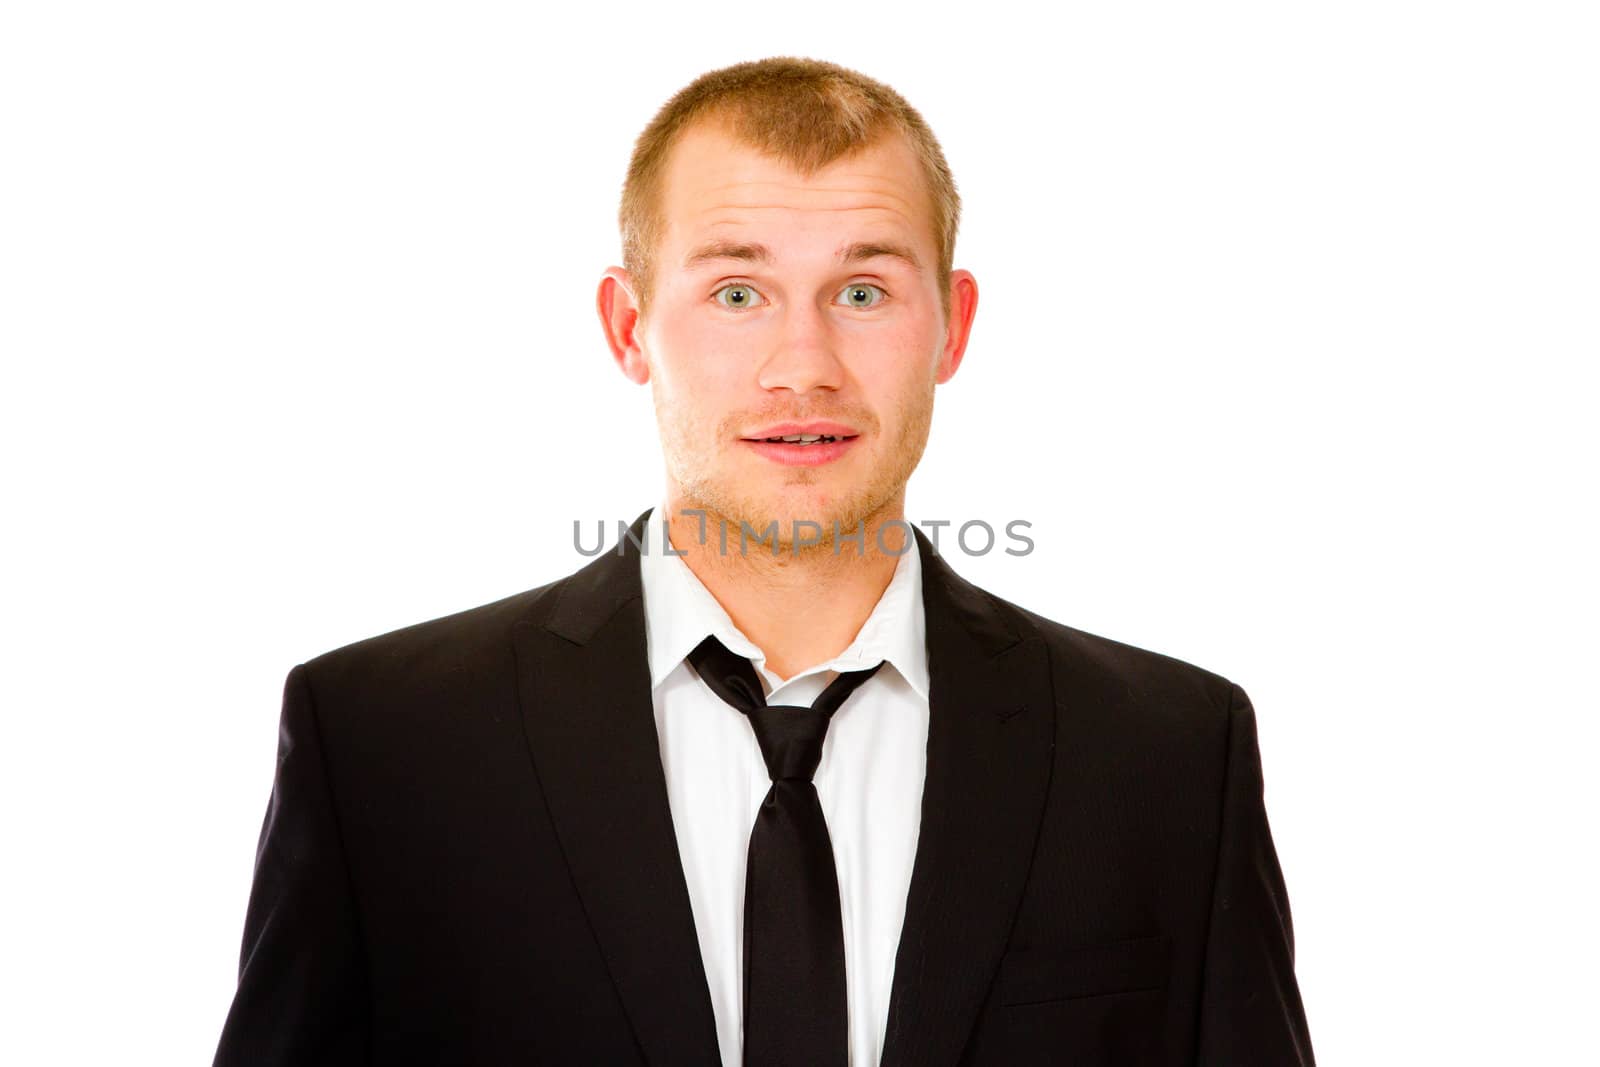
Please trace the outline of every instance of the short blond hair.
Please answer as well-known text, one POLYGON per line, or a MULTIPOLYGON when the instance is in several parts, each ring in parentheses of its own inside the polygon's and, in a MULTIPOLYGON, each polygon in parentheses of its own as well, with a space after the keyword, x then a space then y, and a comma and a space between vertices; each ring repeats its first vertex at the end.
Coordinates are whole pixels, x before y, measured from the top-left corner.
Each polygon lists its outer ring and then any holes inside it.
POLYGON ((704 74, 678 92, 661 108, 636 141, 623 187, 619 217, 624 264, 632 279, 641 311, 647 307, 654 280, 655 256, 664 228, 660 205, 662 177, 672 148, 685 128, 702 119, 718 120, 738 141, 777 157, 808 177, 835 160, 873 145, 883 135, 897 131, 906 137, 921 165, 932 206, 941 305, 946 319, 949 314, 949 283, 961 201, 940 145, 922 116, 894 89, 857 72, 826 61, 793 57, 773 57, 737 64, 704 74))

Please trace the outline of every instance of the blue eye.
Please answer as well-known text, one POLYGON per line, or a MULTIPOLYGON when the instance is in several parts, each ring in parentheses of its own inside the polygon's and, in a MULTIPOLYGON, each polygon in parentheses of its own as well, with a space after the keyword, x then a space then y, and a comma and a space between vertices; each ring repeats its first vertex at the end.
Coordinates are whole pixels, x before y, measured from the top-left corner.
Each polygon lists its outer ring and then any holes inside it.
POLYGON ((763 305, 765 301, 753 287, 743 284, 731 284, 718 289, 713 295, 713 299, 724 307, 739 310, 763 305))
POLYGON ((884 300, 887 294, 877 286, 865 283, 857 283, 846 287, 839 294, 840 299, 836 301, 846 306, 858 308, 867 308, 875 306, 884 300))

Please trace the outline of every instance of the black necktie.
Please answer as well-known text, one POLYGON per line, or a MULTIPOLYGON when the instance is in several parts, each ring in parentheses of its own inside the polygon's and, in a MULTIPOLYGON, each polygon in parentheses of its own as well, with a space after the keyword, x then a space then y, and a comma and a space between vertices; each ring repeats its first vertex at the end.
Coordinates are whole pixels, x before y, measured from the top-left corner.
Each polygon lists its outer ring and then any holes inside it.
POLYGON ((750 660, 730 650, 711 635, 687 656, 697 673, 719 697, 746 715, 754 729, 772 784, 760 807, 749 840, 745 896, 744 1067, 844 1067, 848 1062, 848 1011, 840 898, 830 837, 812 777, 818 765, 829 720, 852 692, 883 666, 839 674, 810 708, 766 704, 760 680, 750 660))

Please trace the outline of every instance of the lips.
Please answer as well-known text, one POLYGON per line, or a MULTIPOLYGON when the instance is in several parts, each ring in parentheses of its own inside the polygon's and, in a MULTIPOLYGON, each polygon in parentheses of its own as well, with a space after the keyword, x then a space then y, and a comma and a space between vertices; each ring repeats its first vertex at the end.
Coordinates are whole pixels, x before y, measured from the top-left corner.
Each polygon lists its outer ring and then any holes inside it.
POLYGON ((746 439, 741 442, 749 449, 766 459, 784 466, 820 466, 837 460, 853 448, 858 436, 838 437, 820 436, 812 439, 788 441, 781 439, 775 441, 746 439))
POLYGON ((802 434, 796 434, 753 439, 757 442, 776 444, 780 443, 809 445, 821 443, 831 443, 837 441, 853 439, 830 435, 802 434))
POLYGON ((846 439, 858 436, 858 432, 855 428, 839 422, 819 420, 804 422, 788 422, 769 425, 743 435, 742 439, 749 441, 761 441, 776 438, 799 436, 816 436, 846 439))
POLYGON ((851 425, 831 420, 810 420, 770 424, 752 431, 741 437, 741 443, 761 457, 783 466, 817 467, 833 462, 848 453, 859 439, 859 431, 851 425))

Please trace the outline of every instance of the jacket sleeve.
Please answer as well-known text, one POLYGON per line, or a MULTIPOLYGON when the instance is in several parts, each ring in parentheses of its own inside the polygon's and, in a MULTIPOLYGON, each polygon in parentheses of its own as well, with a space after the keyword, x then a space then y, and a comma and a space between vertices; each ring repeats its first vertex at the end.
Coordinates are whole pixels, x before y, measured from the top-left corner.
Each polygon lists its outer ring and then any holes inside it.
POLYGON ((1314 1062, 1306 1020, 1294 972, 1293 930, 1287 894, 1264 807, 1262 772, 1254 711, 1245 691, 1235 684, 1231 692, 1228 753, 1220 838, 1205 959, 1196 1062, 1201 1067, 1310 1067, 1314 1062))
POLYGON ((238 986, 215 1054, 214 1067, 275 1067, 279 1065, 351 1065, 367 1063, 369 1034, 367 977, 350 883, 310 686, 303 663, 290 671, 285 684, 274 782, 259 841, 244 930, 238 986))

